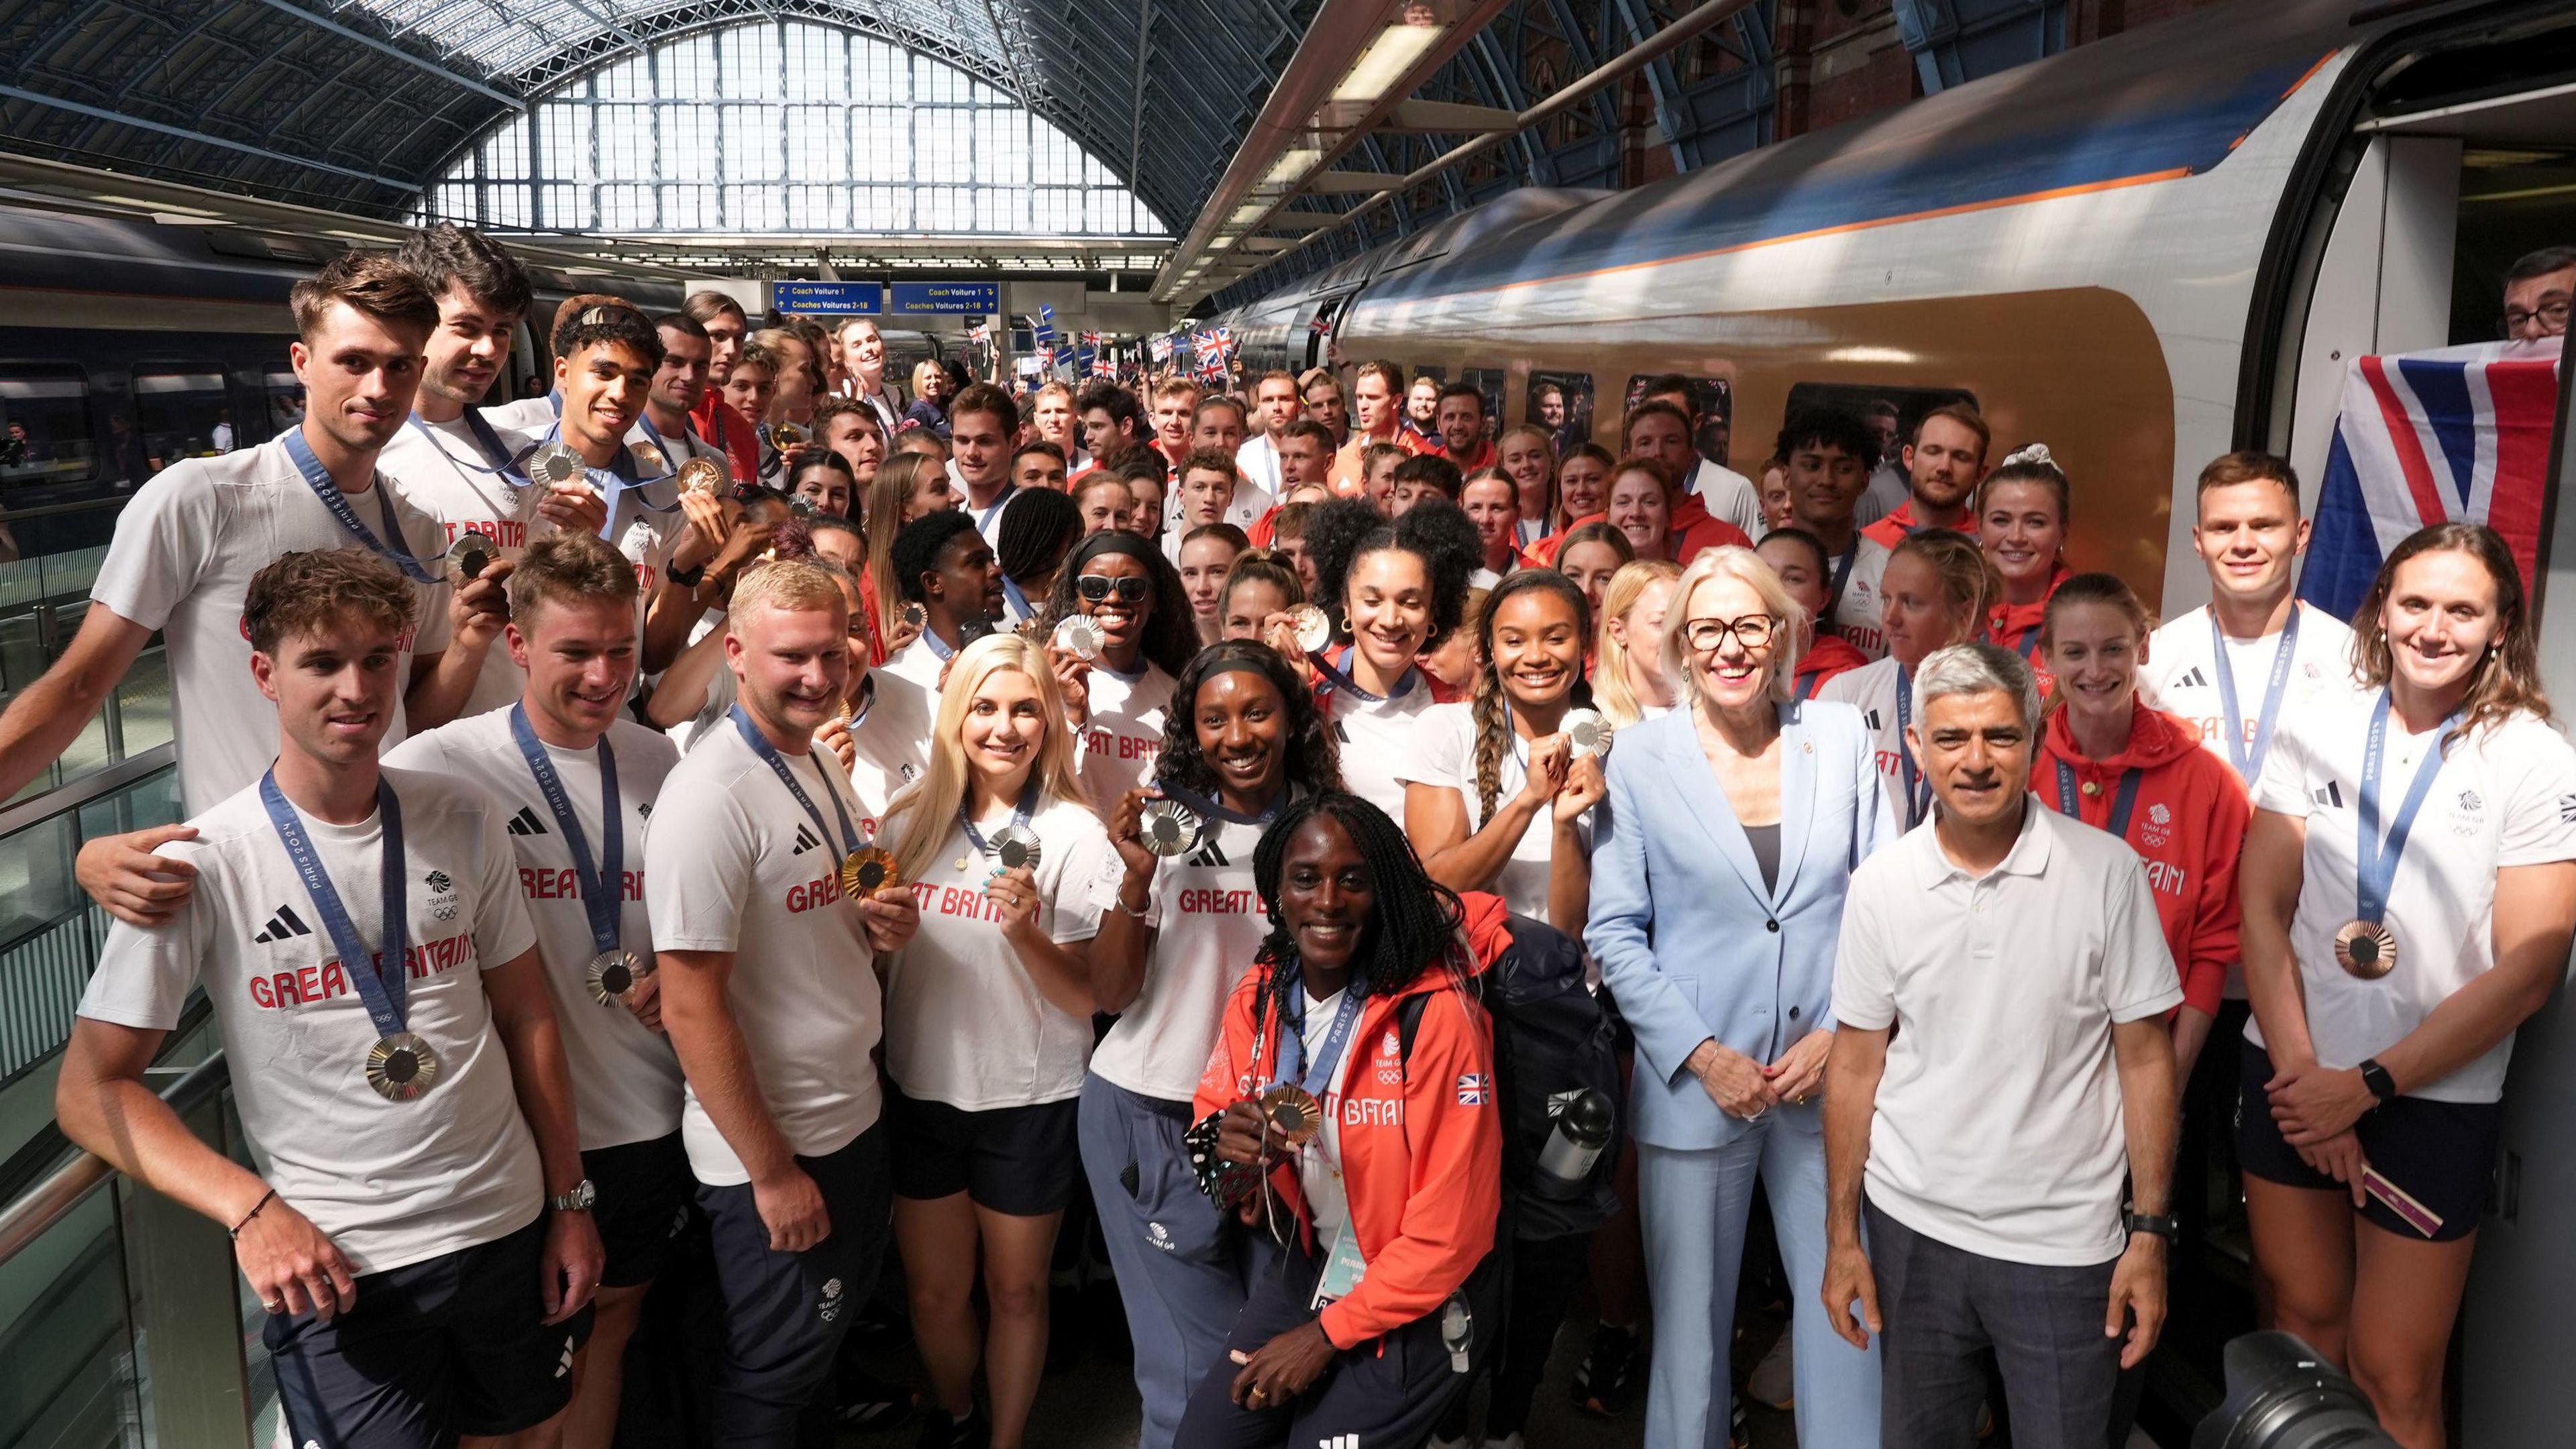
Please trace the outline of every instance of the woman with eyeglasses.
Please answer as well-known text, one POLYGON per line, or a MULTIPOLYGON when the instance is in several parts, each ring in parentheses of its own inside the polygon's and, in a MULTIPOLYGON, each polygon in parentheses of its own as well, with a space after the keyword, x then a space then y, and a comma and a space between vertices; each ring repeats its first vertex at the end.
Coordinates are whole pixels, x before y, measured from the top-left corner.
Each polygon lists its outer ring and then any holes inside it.
POLYGON ((1160 747, 1175 679, 1198 648, 1195 626, 1178 576, 1160 550, 1133 533, 1113 529, 1086 537, 1066 557, 1041 615, 1055 672, 1077 737, 1076 770, 1090 799, 1105 814, 1147 775, 1160 747), (1087 618, 1097 631, 1097 656, 1087 661, 1054 634, 1063 619, 1087 618))
MULTIPOLYGON (((1656 1323, 1645 1440, 1658 1446, 1724 1443, 1730 1415, 1731 1326, 1753 1186, 1763 1184, 1795 1302, 1814 1303, 1824 1270, 1826 1199, 1820 1094, 1834 1030, 1830 1002, 1840 920, 1853 866, 1898 833, 1865 720, 1848 704, 1793 698, 1792 663, 1803 651, 1810 617, 1751 548, 1726 546, 1699 556, 1676 584, 1661 643, 1666 672, 1679 686, 1680 708, 1621 734, 1609 759, 1586 941, 1636 1038, 1631 1103, 1649 1281, 1656 1323)), ((1873 1352, 1845 1344, 1819 1311, 1794 1316, 1797 1439, 1811 1445, 1878 1443, 1879 1370, 1873 1352)))
POLYGON ((1926 528, 1904 539, 1892 552, 1881 579, 1882 617, 1889 656, 1829 678, 1816 692, 1815 698, 1852 704, 1859 709, 1876 737, 1876 755, 1899 825, 1909 830, 1930 816, 1931 787, 1904 735, 1911 718, 1913 670, 1923 658, 1942 647, 1977 638, 2003 588, 1994 568, 1974 540, 1948 529, 1926 528))

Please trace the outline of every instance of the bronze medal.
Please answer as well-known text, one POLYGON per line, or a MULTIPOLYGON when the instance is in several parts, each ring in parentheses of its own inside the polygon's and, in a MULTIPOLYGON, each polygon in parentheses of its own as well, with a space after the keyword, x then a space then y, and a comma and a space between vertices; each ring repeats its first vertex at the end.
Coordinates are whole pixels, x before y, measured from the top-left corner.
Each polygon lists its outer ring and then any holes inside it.
POLYGON ((840 864, 839 877, 843 894, 854 900, 872 896, 887 885, 899 883, 895 857, 882 847, 868 846, 847 855, 840 864))
POLYGON ((1311 1094, 1295 1084, 1282 1084, 1269 1089, 1259 1099, 1260 1110, 1270 1129, 1292 1149, 1301 1148, 1316 1137, 1323 1124, 1323 1107, 1311 1094))
POLYGON ((422 1037, 406 1031, 384 1036, 370 1048, 365 1065, 365 1076, 369 1086, 388 1101, 400 1103, 416 1100, 430 1090, 438 1078, 440 1062, 434 1050, 422 1037))
POLYGON ((1300 604, 1288 611, 1298 647, 1309 654, 1320 652, 1331 642, 1331 632, 1329 618, 1321 608, 1312 604, 1300 604))
POLYGON ((2398 962, 2398 942, 2392 931, 2381 922, 2354 920, 2341 927, 2334 936, 2333 951, 2337 964, 2349 975, 2362 980, 2377 980, 2389 974, 2398 962))

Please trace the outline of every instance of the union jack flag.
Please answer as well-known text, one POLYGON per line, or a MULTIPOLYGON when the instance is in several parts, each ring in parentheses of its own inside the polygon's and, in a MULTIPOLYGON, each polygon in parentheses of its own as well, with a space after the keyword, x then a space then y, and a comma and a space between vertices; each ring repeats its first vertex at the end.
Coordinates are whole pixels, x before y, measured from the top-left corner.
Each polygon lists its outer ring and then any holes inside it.
POLYGON ((970 325, 968 335, 970 342, 980 346, 989 342, 991 333, 989 323, 978 322, 970 325))
POLYGON ((1079 334, 1079 341, 1082 346, 1096 349, 1102 346, 1104 341, 1103 334, 1097 331, 1084 331, 1079 334))
POLYGON ((1333 329, 1333 324, 1329 316, 1319 313, 1309 324, 1311 333, 1320 336, 1329 336, 1333 329))
POLYGON ((2303 600, 2345 619, 2359 606, 2388 551, 2419 528, 2446 521, 2484 522, 2503 536, 2529 585, 2534 568, 2556 402, 2556 374, 2563 338, 2534 342, 2494 342, 2401 355, 2357 357, 2348 372, 2299 592, 2303 600))
POLYGON ((1197 330, 1192 333, 1191 342, 1194 354, 1214 356, 1222 362, 1231 362, 1239 348, 1228 327, 1219 327, 1197 330))
POLYGON ((1471 1073, 1459 1075, 1456 1084, 1457 1103, 1461 1106, 1481 1106, 1487 1104, 1492 1091, 1491 1079, 1483 1074, 1471 1073))
POLYGON ((1040 344, 1036 350, 1041 372, 1052 372, 1056 362, 1056 350, 1052 345, 1040 344))
POLYGON ((1161 365, 1170 361, 1174 348, 1174 339, 1168 335, 1157 335, 1149 340, 1149 348, 1154 364, 1161 365))
POLYGON ((1111 359, 1104 354, 1094 356, 1090 369, 1092 377, 1109 378, 1114 376, 1115 369, 1111 359))

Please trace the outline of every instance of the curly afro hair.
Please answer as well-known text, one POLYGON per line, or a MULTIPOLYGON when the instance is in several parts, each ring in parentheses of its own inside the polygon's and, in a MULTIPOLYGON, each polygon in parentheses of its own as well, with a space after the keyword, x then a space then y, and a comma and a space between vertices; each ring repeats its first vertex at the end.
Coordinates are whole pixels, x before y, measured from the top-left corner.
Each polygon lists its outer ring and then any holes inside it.
POLYGON ((1338 622, 1347 628, 1347 579, 1354 564, 1370 554, 1391 549, 1414 554, 1422 563, 1431 589, 1432 627, 1423 647, 1434 647, 1463 620, 1469 578, 1481 564, 1483 549, 1473 523, 1453 503, 1437 498, 1424 500, 1395 520, 1386 520, 1362 499, 1339 499, 1315 505, 1307 519, 1304 540, 1317 572, 1316 602, 1344 616, 1338 622))

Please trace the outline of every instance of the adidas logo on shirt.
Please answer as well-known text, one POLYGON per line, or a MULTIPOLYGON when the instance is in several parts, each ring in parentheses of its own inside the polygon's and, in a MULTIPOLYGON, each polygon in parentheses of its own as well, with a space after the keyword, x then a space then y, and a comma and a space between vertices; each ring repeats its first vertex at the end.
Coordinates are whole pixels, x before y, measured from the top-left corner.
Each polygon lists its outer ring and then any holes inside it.
POLYGON ((2318 805, 2339 810, 2343 805, 2338 782, 2329 781, 2325 786, 2312 792, 2314 800, 2318 805))
POLYGON ((1864 711, 1864 718, 1869 728, 1873 733, 1878 732, 1882 729, 1880 714, 1875 708, 1864 711))
POLYGON ((535 836, 549 833, 530 807, 524 806, 507 823, 507 831, 514 836, 535 836))
POLYGON ((568 1376, 574 1365, 576 1354, 576 1346, 573 1338, 569 1336, 564 1341, 554 1377, 559 1379, 568 1376))
POLYGON ((800 855, 820 845, 819 839, 805 826, 800 824, 797 829, 791 855, 800 855))
POLYGON ((1221 849, 1212 834, 1205 846, 1198 852, 1189 858, 1189 864, 1207 867, 1224 867, 1230 865, 1230 860, 1221 849))
POLYGON ((2181 688, 2208 688, 2208 680, 2200 669, 2195 666, 2187 670, 2173 681, 2172 687, 2181 688))
POLYGON ((277 912, 253 938, 254 943, 270 944, 282 942, 292 938, 312 935, 311 928, 305 924, 290 905, 280 907, 277 912))

